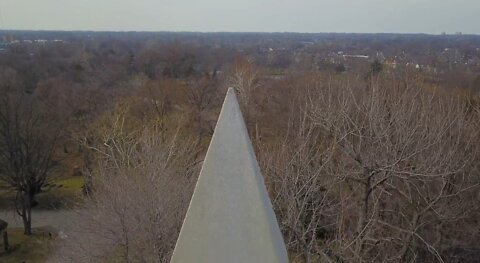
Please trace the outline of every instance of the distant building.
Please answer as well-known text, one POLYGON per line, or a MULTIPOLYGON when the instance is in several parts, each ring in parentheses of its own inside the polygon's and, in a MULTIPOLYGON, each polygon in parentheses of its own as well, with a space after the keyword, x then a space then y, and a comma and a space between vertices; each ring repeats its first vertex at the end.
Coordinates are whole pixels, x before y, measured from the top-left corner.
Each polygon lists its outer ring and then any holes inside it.
POLYGON ((4 34, 2 38, 3 42, 8 43, 10 43, 16 40, 14 36, 11 34, 4 34))
POLYGON ((384 62, 386 59, 382 51, 377 51, 376 53, 376 57, 379 61, 384 62))
POLYGON ((396 69, 397 67, 397 63, 395 58, 388 58, 390 59, 386 59, 385 62, 384 62, 387 68, 396 69))
POLYGON ((349 58, 356 58, 367 59, 370 57, 367 55, 343 55, 344 60, 348 59, 349 58))

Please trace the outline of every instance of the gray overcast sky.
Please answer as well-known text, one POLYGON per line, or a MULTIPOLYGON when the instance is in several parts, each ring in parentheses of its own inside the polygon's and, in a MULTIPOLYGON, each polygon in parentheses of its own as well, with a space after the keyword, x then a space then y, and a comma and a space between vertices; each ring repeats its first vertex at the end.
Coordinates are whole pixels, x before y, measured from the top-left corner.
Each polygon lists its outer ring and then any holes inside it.
POLYGON ((153 31, 226 31, 323 32, 386 32, 409 33, 433 33, 461 31, 465 33, 480 34, 480 0, 272 0, 0 0, 0 29, 69 30, 153 31))

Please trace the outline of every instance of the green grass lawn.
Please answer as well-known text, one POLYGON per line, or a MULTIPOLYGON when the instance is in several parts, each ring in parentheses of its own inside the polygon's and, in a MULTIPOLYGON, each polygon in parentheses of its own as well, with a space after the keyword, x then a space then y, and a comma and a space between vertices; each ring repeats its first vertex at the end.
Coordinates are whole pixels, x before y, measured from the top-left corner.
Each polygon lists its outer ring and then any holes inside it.
POLYGON ((0 262, 5 263, 41 263, 46 262, 48 256, 51 252, 53 240, 55 236, 50 228, 44 228, 34 229, 32 236, 25 236, 23 233, 23 228, 14 228, 8 230, 9 238, 9 242, 12 248, 12 250, 8 252, 3 252, 3 243, 2 243, 0 255, 0 262))
POLYGON ((37 200, 39 203, 38 209, 44 208, 45 209, 55 209, 64 208, 65 206, 69 206, 78 201, 79 201, 82 194, 82 188, 84 184, 84 180, 82 176, 71 176, 66 178, 62 178, 55 180, 53 186, 45 192, 38 194, 37 200))
MULTIPOLYGON (((8 252, 3 252, 3 241, 0 239, 0 263, 42 263, 47 262, 47 256, 51 254, 53 240, 56 235, 56 231, 51 227, 34 228, 32 236, 25 236, 23 233, 23 228, 8 228, 9 242, 13 249, 8 252)), ((49 185, 45 187, 45 191, 37 195, 36 199, 39 204, 35 209, 60 209, 68 207, 79 201, 82 195, 82 189, 84 181, 82 176, 69 176, 56 179, 49 185)), ((0 210, 5 209, 10 209, 14 208, 15 192, 3 187, 0 190, 0 210)))

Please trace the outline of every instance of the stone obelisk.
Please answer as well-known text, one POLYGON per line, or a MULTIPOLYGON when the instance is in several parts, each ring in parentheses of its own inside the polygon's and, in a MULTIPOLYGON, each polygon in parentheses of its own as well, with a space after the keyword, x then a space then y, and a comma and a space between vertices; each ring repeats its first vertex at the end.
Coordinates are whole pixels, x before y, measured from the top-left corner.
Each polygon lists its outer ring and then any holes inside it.
POLYGON ((289 262, 283 238, 266 189, 241 112, 234 89, 230 88, 227 93, 214 133, 203 164, 197 184, 170 263, 278 263, 289 262))

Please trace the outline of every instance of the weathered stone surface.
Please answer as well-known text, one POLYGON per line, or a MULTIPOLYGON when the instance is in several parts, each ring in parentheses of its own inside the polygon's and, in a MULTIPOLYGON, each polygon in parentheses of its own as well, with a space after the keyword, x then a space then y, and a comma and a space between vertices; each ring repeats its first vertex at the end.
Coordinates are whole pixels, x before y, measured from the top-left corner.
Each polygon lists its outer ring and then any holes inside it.
POLYGON ((288 262, 286 248, 269 198, 264 183, 241 113, 234 90, 230 88, 228 92, 211 142, 179 237, 170 263, 271 263, 288 262))

